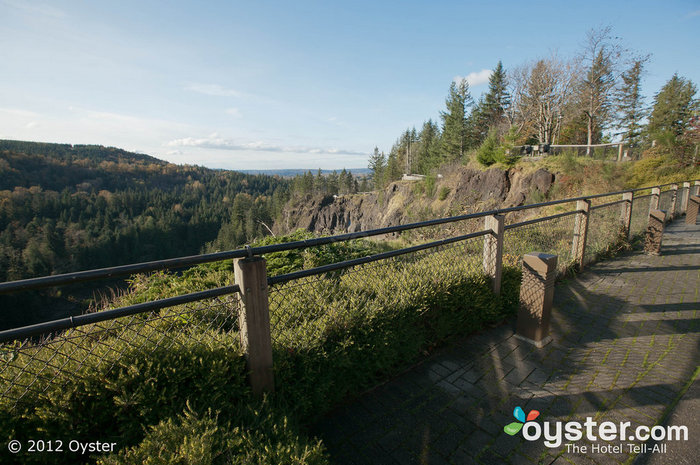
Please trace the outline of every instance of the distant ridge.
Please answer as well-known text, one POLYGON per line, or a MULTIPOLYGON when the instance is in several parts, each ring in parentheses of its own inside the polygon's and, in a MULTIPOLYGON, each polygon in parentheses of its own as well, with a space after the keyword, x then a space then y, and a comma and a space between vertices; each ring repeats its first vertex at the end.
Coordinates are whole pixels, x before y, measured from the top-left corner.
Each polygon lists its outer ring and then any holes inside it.
MULTIPOLYGON (((293 177, 297 175, 302 175, 309 171, 310 171, 314 174, 318 173, 318 169, 273 169, 269 170, 234 170, 246 174, 261 174, 273 176, 275 175, 283 177, 293 177)), ((356 176, 362 176, 370 174, 371 170, 367 168, 344 168, 349 172, 356 176)), ((334 171, 338 173, 342 171, 342 167, 341 169, 325 169, 321 170, 323 175, 327 175, 333 173, 334 171)))

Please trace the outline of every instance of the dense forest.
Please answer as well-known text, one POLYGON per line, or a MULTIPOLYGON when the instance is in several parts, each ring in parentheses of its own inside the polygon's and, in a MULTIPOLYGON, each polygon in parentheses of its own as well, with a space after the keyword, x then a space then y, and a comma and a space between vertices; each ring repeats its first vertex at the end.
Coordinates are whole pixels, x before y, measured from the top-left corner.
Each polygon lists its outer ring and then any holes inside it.
POLYGON ((199 253, 206 242, 215 240, 223 223, 232 225, 235 243, 241 244, 263 235, 265 224, 271 224, 288 197, 289 180, 261 175, 247 175, 232 171, 213 170, 195 166, 177 166, 147 156, 99 146, 78 146, 10 141, 0 141, 0 277, 1 281, 199 253))

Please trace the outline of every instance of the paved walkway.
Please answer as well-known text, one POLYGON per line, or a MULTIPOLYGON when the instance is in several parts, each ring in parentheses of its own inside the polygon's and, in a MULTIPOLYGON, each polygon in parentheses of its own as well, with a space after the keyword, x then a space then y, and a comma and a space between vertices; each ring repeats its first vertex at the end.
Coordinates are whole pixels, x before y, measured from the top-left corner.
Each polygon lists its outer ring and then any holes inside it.
POLYGON ((514 322, 462 340, 409 371, 333 412, 315 426, 315 433, 322 437, 335 464, 532 464, 617 464, 696 463, 700 454, 700 422, 698 400, 700 379, 693 384, 700 358, 700 227, 676 222, 666 228, 661 256, 647 256, 638 251, 590 267, 588 271, 556 287, 552 334, 554 342, 539 350, 513 337, 514 322), (634 453, 628 444, 645 444, 638 440, 563 441, 558 447, 547 448, 542 439, 528 442, 521 431, 513 436, 504 433, 504 426, 515 421, 512 411, 520 405, 526 414, 533 408, 541 412, 535 423, 577 421, 583 424, 589 416, 597 422, 630 422, 627 435, 640 425, 686 425, 689 430, 689 442, 665 441, 666 453, 652 452, 653 441, 648 441, 648 453, 634 453), (593 447, 620 446, 606 452, 593 447))

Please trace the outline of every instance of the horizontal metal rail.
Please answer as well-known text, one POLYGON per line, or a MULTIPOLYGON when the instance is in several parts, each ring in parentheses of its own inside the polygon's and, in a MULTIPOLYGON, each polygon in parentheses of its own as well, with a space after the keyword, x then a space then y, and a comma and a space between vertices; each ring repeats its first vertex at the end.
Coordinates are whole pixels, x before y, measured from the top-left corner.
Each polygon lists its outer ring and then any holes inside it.
MULTIPOLYGON (((257 247, 247 247, 243 249, 169 259, 98 269, 0 283, 0 294, 53 287, 88 281, 125 276, 167 269, 183 268, 200 264, 250 256, 257 256, 276 252, 320 246, 327 244, 400 232, 420 228, 446 224, 500 214, 558 205, 582 200, 599 198, 646 190, 652 187, 645 187, 608 193, 583 196, 540 203, 474 213, 376 229, 338 235, 257 247)), ((669 183, 653 187, 661 188, 679 183, 669 183)))
POLYGON ((40 323, 23 327, 0 331, 0 343, 16 340, 23 340, 34 336, 96 323, 122 317, 144 313, 193 302, 240 292, 239 285, 234 285, 221 287, 153 301, 112 309, 40 323))
POLYGON ((515 223, 508 225, 504 225, 504 230, 507 230, 538 223, 550 220, 568 216, 578 213, 582 213, 582 210, 574 210, 572 211, 566 212, 549 216, 521 222, 515 223))
POLYGON ((598 205, 593 206, 589 209, 594 210, 606 207, 620 204, 628 202, 628 200, 617 200, 619 201, 615 201, 598 205))
POLYGON ((321 266, 306 270, 302 270, 268 278, 268 284, 273 285, 299 279, 305 277, 321 274, 351 267, 398 256, 423 250, 466 240, 473 238, 493 233, 489 230, 484 230, 478 232, 446 239, 423 244, 406 248, 381 253, 321 266))

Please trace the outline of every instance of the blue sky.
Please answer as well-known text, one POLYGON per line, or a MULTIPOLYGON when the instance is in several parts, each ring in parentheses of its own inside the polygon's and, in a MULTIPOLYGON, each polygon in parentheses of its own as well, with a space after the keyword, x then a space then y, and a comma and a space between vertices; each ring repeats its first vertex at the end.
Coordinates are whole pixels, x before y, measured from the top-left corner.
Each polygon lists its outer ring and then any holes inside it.
POLYGON ((676 72, 700 85, 700 3, 696 1, 588 1, 575 4, 558 1, 524 1, 476 2, 454 1, 252 2, 60 1, 0 0, 0 138, 67 143, 89 143, 116 146, 175 162, 234 169, 313 168, 363 168, 374 145, 387 152, 403 130, 431 118, 438 121, 451 80, 468 76, 475 97, 484 91, 488 72, 501 59, 506 69, 555 53, 568 58, 580 51, 588 29, 610 25, 628 49, 653 54, 642 86, 649 99, 676 72))

